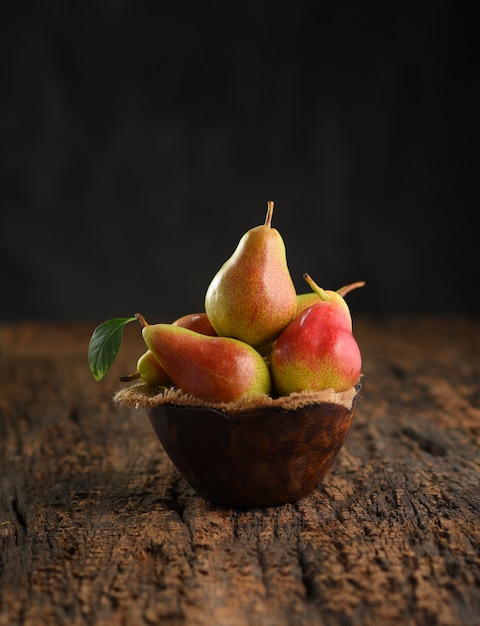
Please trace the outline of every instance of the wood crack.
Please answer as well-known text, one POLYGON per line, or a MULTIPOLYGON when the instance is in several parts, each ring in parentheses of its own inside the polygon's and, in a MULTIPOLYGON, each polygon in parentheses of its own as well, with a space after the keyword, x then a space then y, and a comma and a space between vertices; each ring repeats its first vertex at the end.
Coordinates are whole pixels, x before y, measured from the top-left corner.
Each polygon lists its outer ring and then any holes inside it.
POLYGON ((447 446, 431 435, 428 436, 420 432, 409 426, 403 426, 401 433, 419 445, 421 450, 427 452, 433 456, 440 456, 442 457, 447 455, 447 446))
POLYGON ((316 587, 314 577, 314 571, 311 564, 307 561, 305 548, 300 541, 297 545, 297 555, 301 576, 301 580, 305 593, 305 598, 309 601, 314 600, 316 593, 316 587))
POLYGON ((11 502, 12 509, 19 524, 22 528, 25 533, 27 529, 27 525, 26 518, 20 506, 18 498, 14 497, 11 502))

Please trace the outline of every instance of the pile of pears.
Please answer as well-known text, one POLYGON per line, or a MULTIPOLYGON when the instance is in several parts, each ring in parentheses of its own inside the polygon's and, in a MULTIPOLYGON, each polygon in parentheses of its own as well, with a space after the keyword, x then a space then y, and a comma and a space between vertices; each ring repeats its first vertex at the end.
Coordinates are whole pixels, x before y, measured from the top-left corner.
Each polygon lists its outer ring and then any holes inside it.
POLYGON ((135 316, 142 325, 142 334, 147 350, 138 360, 135 373, 120 378, 125 382, 139 379, 151 387, 174 388, 209 403, 229 403, 262 395, 274 397, 286 396, 295 392, 313 392, 329 389, 339 392, 355 386, 360 379, 362 362, 359 348, 352 332, 351 315, 344 297, 349 291, 365 283, 357 282, 336 291, 324 290, 307 274, 303 276, 312 290, 308 293, 297 294, 288 268, 284 241, 278 230, 272 227, 273 201, 268 201, 265 223, 252 228, 243 235, 231 257, 222 265, 207 288, 203 312, 186 315, 171 323, 149 324, 140 313, 135 316))

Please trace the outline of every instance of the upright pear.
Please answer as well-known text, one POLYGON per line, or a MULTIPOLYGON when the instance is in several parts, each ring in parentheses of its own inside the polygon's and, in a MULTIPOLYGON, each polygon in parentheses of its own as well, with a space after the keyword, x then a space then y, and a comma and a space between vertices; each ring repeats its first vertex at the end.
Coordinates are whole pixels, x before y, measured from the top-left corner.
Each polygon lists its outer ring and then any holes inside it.
POLYGON ((293 392, 308 391, 319 391, 330 388, 338 392, 346 390, 358 383, 361 373, 362 362, 359 347, 351 330, 352 326, 350 313, 344 299, 336 292, 324 292, 306 275, 307 282, 317 289, 320 296, 318 302, 299 313, 281 334, 275 343, 269 357, 271 374, 275 388, 280 395, 287 395, 293 392))
POLYGON ((207 290, 205 300, 205 311, 215 330, 219 336, 236 338, 252 346, 259 348, 274 340, 296 314, 296 292, 287 264, 285 245, 279 231, 271 227, 274 203, 269 200, 265 223, 249 230, 241 238, 233 254, 222 266, 212 280, 207 290))
POLYGON ((252 347, 236 339, 225 337, 214 337, 200 334, 192 330, 171 324, 159 324, 149 325, 141 315, 136 314, 143 327, 142 335, 147 346, 167 373, 175 386, 184 392, 208 402, 234 402, 244 397, 252 397, 259 394, 270 394, 271 379, 268 367, 262 356, 252 347))

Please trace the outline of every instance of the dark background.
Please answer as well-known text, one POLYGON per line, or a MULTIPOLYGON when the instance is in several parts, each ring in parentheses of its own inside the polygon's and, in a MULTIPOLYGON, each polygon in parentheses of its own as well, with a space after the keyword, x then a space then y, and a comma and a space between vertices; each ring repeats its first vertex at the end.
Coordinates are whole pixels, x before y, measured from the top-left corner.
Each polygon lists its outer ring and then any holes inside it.
POLYGON ((322 4, 314 2, 260 4, 132 2, 48 2, 39 0, 2 8, 0 32, 1 71, 1 220, 0 225, 1 319, 100 320, 143 312, 151 322, 203 309, 203 298, 210 280, 246 230, 264 221, 267 200, 275 200, 274 224, 284 236, 291 273, 299 291, 309 291, 301 276, 306 270, 325 288, 336 289, 346 283, 364 279, 368 285, 348 297, 352 312, 381 316, 420 312, 478 314, 478 173, 472 150, 478 151, 478 104, 473 95, 478 83, 476 21, 457 3, 322 4))

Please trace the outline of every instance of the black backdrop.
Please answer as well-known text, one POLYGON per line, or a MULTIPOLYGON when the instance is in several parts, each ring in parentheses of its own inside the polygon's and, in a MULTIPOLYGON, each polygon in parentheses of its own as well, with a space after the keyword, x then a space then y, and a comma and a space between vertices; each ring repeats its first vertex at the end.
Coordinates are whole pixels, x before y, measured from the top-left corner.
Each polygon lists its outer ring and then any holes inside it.
POLYGON ((40 318, 101 320, 142 311, 151 322, 202 309, 207 284, 246 230, 264 221, 267 200, 275 200, 274 224, 284 236, 291 273, 299 291, 309 291, 301 277, 306 270, 324 287, 334 289, 352 281, 365 280, 368 286, 348 296, 352 311, 380 316, 420 312, 479 312, 476 213, 478 209, 478 173, 472 152, 478 141, 478 102, 473 98, 478 81, 476 22, 456 3, 419 3, 345 4, 306 2, 261 4, 132 2, 123 1, 69 2, 39 0, 2 5, 0 44, 2 73, 1 106, 1 192, 0 259, 2 274, 0 318, 7 320, 40 318))

